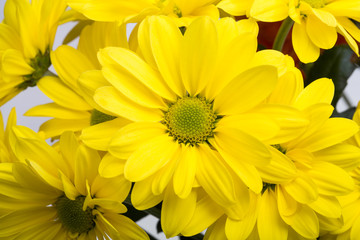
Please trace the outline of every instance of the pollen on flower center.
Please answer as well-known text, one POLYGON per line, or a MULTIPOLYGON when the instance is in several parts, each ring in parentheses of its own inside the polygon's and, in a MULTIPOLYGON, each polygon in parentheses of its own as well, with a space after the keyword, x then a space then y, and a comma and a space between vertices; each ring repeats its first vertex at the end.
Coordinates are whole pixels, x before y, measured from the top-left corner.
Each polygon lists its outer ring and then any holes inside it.
POLYGON ((65 195, 58 198, 55 204, 56 210, 57 208, 58 217, 61 222, 66 229, 73 233, 85 233, 89 231, 95 227, 94 216, 92 213, 92 209, 88 207, 84 212, 83 209, 83 205, 85 198, 84 196, 80 196, 73 200, 68 199, 65 195))
POLYGON ((180 143, 189 144, 194 147, 197 144, 205 142, 209 137, 213 136, 213 130, 215 127, 215 121, 217 117, 215 113, 213 112, 211 103, 207 102, 205 98, 197 97, 190 97, 186 96, 178 100, 168 108, 170 109, 165 113, 163 122, 162 123, 167 126, 169 135, 173 137, 177 141, 180 143))
POLYGON ((311 7, 316 8, 321 8, 325 6, 326 4, 325 5, 325 0, 301 0, 309 4, 311 7))

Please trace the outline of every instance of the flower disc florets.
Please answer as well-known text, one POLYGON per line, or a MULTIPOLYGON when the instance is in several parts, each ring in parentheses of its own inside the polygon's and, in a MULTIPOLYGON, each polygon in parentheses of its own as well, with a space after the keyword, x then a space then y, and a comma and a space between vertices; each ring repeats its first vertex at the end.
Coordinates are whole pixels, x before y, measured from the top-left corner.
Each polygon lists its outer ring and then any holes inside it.
POLYGON ((167 126, 169 135, 173 137, 177 141, 180 143, 189 144, 194 147, 197 144, 205 142, 209 137, 213 136, 213 130, 215 127, 215 123, 217 116, 213 111, 211 103, 207 102, 205 98, 197 97, 190 97, 186 96, 178 100, 170 106, 168 111, 164 115, 163 124, 167 126))
POLYGON ((83 210, 83 206, 85 198, 84 196, 80 196, 73 200, 68 199, 65 195, 58 198, 55 204, 56 210, 57 208, 58 217, 61 222, 66 229, 73 233, 85 233, 89 231, 95 227, 94 216, 92 213, 92 209, 88 207, 84 212, 83 210))

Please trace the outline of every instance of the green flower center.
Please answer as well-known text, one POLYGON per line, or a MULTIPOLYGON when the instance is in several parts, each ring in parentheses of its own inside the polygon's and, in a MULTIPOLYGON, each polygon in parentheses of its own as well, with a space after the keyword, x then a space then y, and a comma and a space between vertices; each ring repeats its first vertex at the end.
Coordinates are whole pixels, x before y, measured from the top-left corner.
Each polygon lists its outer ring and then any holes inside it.
POLYGON ((178 100, 168 108, 170 109, 165 113, 163 122, 162 123, 167 126, 168 132, 174 139, 180 143, 189 144, 192 146, 205 142, 208 138, 213 136, 213 130, 215 127, 215 123, 217 116, 213 111, 211 103, 207 102, 205 98, 197 97, 190 97, 186 96, 178 100))
POLYGON ((116 118, 115 116, 108 115, 102 112, 95 109, 93 109, 91 113, 90 125, 92 126, 100 123, 105 122, 112 120, 116 118))
POLYGON ((321 8, 325 6, 326 4, 325 5, 325 0, 301 0, 309 4, 311 7, 316 8, 321 8))
POLYGON ((66 196, 62 196, 56 201, 55 206, 57 210, 59 220, 60 220, 64 227, 73 233, 85 233, 89 231, 95 227, 94 216, 92 213, 92 209, 88 207, 84 212, 83 210, 83 206, 85 198, 84 196, 80 196, 73 200, 68 199, 66 196))
POLYGON ((25 81, 18 85, 18 88, 26 90, 25 89, 28 87, 32 87, 36 86, 37 82, 42 78, 47 71, 51 64, 50 55, 50 50, 48 49, 44 52, 46 53, 39 52, 36 56, 36 57, 30 60, 30 65, 34 70, 35 71, 31 74, 23 76, 24 80, 25 81))

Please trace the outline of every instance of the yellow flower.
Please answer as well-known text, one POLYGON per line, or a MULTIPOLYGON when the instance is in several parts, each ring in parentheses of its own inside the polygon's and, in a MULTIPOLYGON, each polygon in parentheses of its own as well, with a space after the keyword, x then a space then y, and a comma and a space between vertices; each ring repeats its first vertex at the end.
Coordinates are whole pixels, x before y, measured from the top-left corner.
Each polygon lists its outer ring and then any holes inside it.
POLYGON ((42 0, 38 1, 18 0, 8 0, 5 5, 4 14, 4 20, 0 25, 0 52, 1 60, 0 67, 1 69, 0 82, 1 87, 0 92, 0 105, 2 105, 20 92, 28 87, 35 86, 37 82, 41 79, 51 64, 50 59, 50 52, 54 39, 57 26, 61 16, 66 7, 64 1, 60 0, 42 0))
POLYGON ((260 170, 263 181, 262 193, 254 196, 246 216, 239 220, 229 216, 219 219, 209 230, 209 239, 216 239, 216 236, 225 235, 229 239, 297 239, 301 238, 314 239, 318 237, 321 232, 331 231, 341 226, 342 209, 337 197, 350 193, 355 186, 347 171, 353 169, 360 163, 360 149, 342 142, 358 132, 358 126, 351 120, 339 118, 329 118, 334 108, 330 104, 333 97, 334 89, 332 81, 328 79, 320 79, 315 81, 302 90, 302 78, 284 79, 280 78, 277 86, 267 100, 270 103, 280 103, 292 105, 305 113, 311 122, 305 131, 295 138, 287 142, 273 145, 270 150, 274 159, 283 158, 285 163, 293 165, 296 169, 296 174, 291 178, 278 182, 278 179, 273 179, 273 173, 265 167, 260 170))
POLYGON ((0 163, 1 181, 0 208, 10 211, 0 216, 0 238, 5 239, 106 239, 149 239, 146 233, 132 221, 121 214, 127 211, 126 207, 122 204, 130 190, 131 184, 122 176, 106 179, 99 176, 97 169, 101 158, 97 151, 88 148, 78 142, 73 133, 65 132, 61 137, 59 147, 60 153, 50 146, 35 133, 27 128, 18 126, 13 128, 15 143, 16 154, 19 159, 26 159, 27 163, 0 163))
POLYGON ((137 22, 150 15, 166 15, 171 17, 176 21, 178 26, 185 26, 189 24, 195 16, 209 16, 215 19, 219 19, 219 13, 214 4, 219 0, 199 0, 195 1, 173 0, 135 0, 131 1, 125 0, 108 0, 104 1, 90 0, 66 0, 66 1, 70 7, 80 12, 92 20, 101 21, 114 21, 137 22))
POLYGON ((331 1, 325 0, 251 0, 245 1, 225 0, 219 3, 218 7, 232 14, 245 14, 260 21, 269 22, 274 22, 282 20, 289 16, 295 22, 292 31, 292 41, 294 49, 300 60, 305 63, 313 62, 317 60, 320 54, 320 49, 331 49, 335 44, 337 39, 338 33, 342 35, 354 52, 358 55, 359 51, 356 41, 360 42, 360 29, 351 20, 359 21, 360 17, 359 0, 348 1, 338 0, 331 1))
MULTIPOLYGON (((183 36, 175 24, 166 17, 148 17, 139 27, 139 45, 143 59, 127 49, 119 48, 105 48, 99 52, 99 59, 103 67, 101 72, 111 85, 97 89, 94 98, 99 105, 116 116, 121 116, 135 122, 120 129, 111 140, 109 145, 101 143, 97 137, 104 132, 113 132, 120 128, 112 123, 105 126, 99 125, 83 130, 81 137, 86 144, 96 149, 107 150, 118 159, 126 159, 124 171, 127 179, 138 182, 150 177, 154 177, 152 191, 158 196, 170 182, 173 186, 175 194, 182 198, 187 198, 196 182, 220 205, 226 206, 236 201, 232 172, 233 170, 251 190, 260 193, 262 188, 262 181, 256 167, 267 165, 271 158, 270 151, 262 141, 275 137, 280 128, 272 119, 263 114, 251 110, 262 103, 275 87, 278 77, 277 68, 269 65, 249 65, 257 50, 256 36, 253 32, 253 22, 247 21, 236 22, 228 17, 217 22, 205 17, 195 20, 191 23, 183 36)), ((101 162, 100 173, 104 175, 116 175, 116 159, 101 162), (104 173, 102 169, 109 171, 104 173)), ((270 108, 274 112, 287 112, 296 119, 289 110, 280 108, 270 108)), ((300 127, 304 127, 303 121, 300 117, 300 123, 300 127)))
MULTIPOLYGON (((51 60, 59 77, 44 77, 37 85, 41 91, 55 102, 34 107, 25 113, 26 116, 43 116, 52 118, 41 125, 39 130, 43 133, 45 138, 60 136, 63 131, 71 131, 78 132, 89 126, 114 119, 115 117, 110 115, 93 101, 92 96, 95 89, 109 84, 102 76, 100 70, 100 64, 97 59, 97 51, 101 48, 108 46, 115 46, 128 47, 125 25, 120 26, 116 23, 105 23, 95 22, 90 25, 85 27, 81 33, 78 48, 77 50, 69 46, 61 46, 51 53, 51 60), (88 72, 94 73, 96 77, 96 81, 89 81, 88 76, 88 72)), ((116 122, 119 123, 125 120, 117 119, 116 122)))
MULTIPOLYGON (((325 239, 345 239, 356 240, 360 235, 360 182, 360 168, 359 166, 350 173, 354 180, 355 184, 355 190, 351 193, 345 196, 338 197, 342 207, 344 224, 341 228, 330 230, 330 234, 325 239)), ((360 147, 360 134, 359 132, 347 142, 350 143, 357 147, 360 147)), ((360 103, 358 106, 352 119, 360 126, 360 103)))

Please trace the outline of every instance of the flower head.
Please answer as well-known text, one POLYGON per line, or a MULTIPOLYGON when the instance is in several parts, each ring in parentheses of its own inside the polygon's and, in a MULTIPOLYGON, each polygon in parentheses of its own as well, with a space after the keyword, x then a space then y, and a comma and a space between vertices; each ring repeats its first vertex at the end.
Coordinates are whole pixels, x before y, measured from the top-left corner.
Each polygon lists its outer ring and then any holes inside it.
POLYGON ((2 174, 1 179, 0 208, 9 211, 2 214, 0 218, 0 237, 8 239, 33 239, 35 236, 42 239, 108 239, 148 239, 146 233, 128 218, 122 215, 127 209, 122 203, 128 195, 131 185, 123 176, 104 179, 97 174, 98 165, 101 159, 97 152, 86 147, 77 140, 72 132, 62 134, 59 146, 60 152, 58 152, 28 128, 22 127, 14 127, 13 132, 15 139, 15 153, 19 159, 26 159, 27 163, 1 163, 0 166, 2 174))
POLYGON ((1 38, 0 36, 1 67, 0 84, 1 84, 0 97, 0 105, 2 105, 24 89, 35 86, 39 80, 43 77, 51 64, 50 59, 50 52, 54 40, 56 29, 62 14, 65 10, 66 6, 64 1, 60 0, 33 1, 23 0, 10 0, 6 2, 4 12, 4 20, 0 25, 1 38))
MULTIPOLYGON (((121 48, 105 48, 98 53, 103 75, 111 85, 96 89, 94 99, 100 106, 113 114, 134 121, 116 132, 109 143, 100 143, 96 136, 120 127, 113 124, 102 124, 83 130, 81 137, 85 143, 96 149, 107 150, 118 159, 126 159, 124 171, 125 177, 132 181, 138 182, 154 176, 152 191, 156 195, 161 194, 168 184, 173 185, 175 194, 185 199, 190 193, 194 184, 198 184, 221 205, 225 206, 233 203, 236 199, 233 181, 233 170, 254 192, 261 192, 262 182, 256 167, 265 165, 269 163, 271 155, 262 140, 272 138, 278 133, 279 127, 272 119, 251 110, 262 103, 275 87, 278 76, 276 67, 269 65, 263 65, 251 62, 256 54, 256 29, 250 20, 238 22, 228 18, 217 21, 204 17, 193 21, 183 35, 174 23, 165 17, 149 17, 139 25, 139 45, 143 59, 131 51, 121 48), (233 58, 235 53, 242 57, 233 58)), ((104 167, 114 165, 116 160, 100 163, 100 173, 106 176, 116 174, 116 169, 104 167)), ((303 120, 295 117, 300 122, 297 126, 304 127, 303 120)), ((275 108, 275 115, 280 108, 275 108)))
POLYGON ((358 55, 359 51, 356 41, 360 43, 360 29, 352 22, 359 20, 360 11, 358 8, 360 1, 347 1, 337 0, 333 1, 319 0, 253 0, 243 1, 225 0, 219 3, 218 7, 232 14, 247 15, 260 21, 269 22, 283 21, 286 17, 290 17, 294 22, 292 33, 292 41, 295 52, 301 61, 305 63, 313 62, 317 60, 320 54, 320 49, 329 49, 333 47, 337 40, 338 34, 342 35, 354 52, 358 55))
POLYGON ((100 65, 97 59, 97 51, 101 48, 108 46, 128 47, 128 43, 126 38, 125 25, 120 26, 116 23, 105 23, 95 22, 85 27, 81 33, 77 50, 69 46, 64 45, 59 47, 51 53, 51 60, 59 77, 52 77, 48 76, 38 83, 39 89, 55 102, 36 106, 29 110, 24 114, 27 116, 44 116, 53 118, 43 123, 40 127, 39 131, 43 133, 45 138, 50 138, 58 137, 63 131, 73 131, 78 133, 83 129, 92 125, 111 120, 115 118, 94 102, 92 95, 96 88, 108 85, 108 83, 102 76, 100 72, 100 65), (96 81, 88 81, 88 72, 93 72, 96 76, 96 81))
POLYGON ((305 88, 301 87, 302 79, 280 79, 278 85, 268 99, 269 103, 280 103, 294 106, 305 113, 310 121, 307 129, 295 138, 283 143, 273 144, 269 150, 273 155, 273 160, 269 165, 259 169, 263 180, 263 188, 260 194, 254 196, 248 211, 243 219, 235 219, 229 216, 219 219, 207 234, 217 236, 222 233, 229 239, 251 239, 256 236, 261 239, 291 239, 302 238, 311 239, 316 238, 322 233, 336 229, 341 226, 342 210, 338 198, 351 192, 354 187, 354 183, 347 171, 355 168, 359 164, 360 156, 360 149, 343 142, 359 131, 357 127, 352 120, 337 118, 329 118, 333 109, 330 104, 333 96, 333 82, 329 79, 318 79, 305 88), (278 178, 274 179, 273 171, 268 171, 273 164, 277 164, 282 161, 273 161, 277 159, 283 159, 283 164, 289 164, 296 168, 295 174, 282 180, 278 178), (288 95, 284 92, 293 93, 288 95), (297 81, 301 82, 300 87, 297 81))

